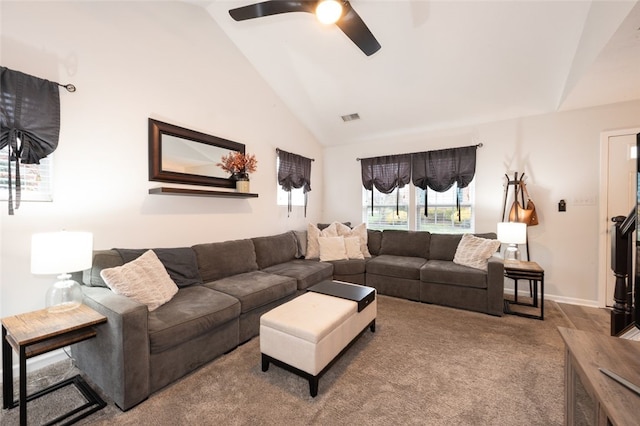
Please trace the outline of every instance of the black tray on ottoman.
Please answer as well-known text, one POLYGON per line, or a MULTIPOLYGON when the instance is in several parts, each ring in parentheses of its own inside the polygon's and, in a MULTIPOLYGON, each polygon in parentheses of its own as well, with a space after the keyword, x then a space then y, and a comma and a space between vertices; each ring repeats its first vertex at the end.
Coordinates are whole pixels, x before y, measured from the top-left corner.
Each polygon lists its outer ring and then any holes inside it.
POLYGON ((307 289, 309 291, 337 297, 357 302, 359 313, 375 299, 375 289, 372 287, 368 287, 359 285, 327 280, 328 281, 323 281, 307 289))

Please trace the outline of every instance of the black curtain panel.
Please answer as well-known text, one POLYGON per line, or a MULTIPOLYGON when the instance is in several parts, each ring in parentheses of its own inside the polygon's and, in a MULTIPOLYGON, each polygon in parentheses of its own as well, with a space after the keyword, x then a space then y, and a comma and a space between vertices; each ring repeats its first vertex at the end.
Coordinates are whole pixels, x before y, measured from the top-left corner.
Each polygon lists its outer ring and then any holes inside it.
POLYGON ((278 149, 277 152, 279 161, 278 174, 278 182, 284 191, 288 192, 288 214, 292 211, 291 189, 303 188, 305 200, 304 211, 305 218, 307 211, 307 202, 308 200, 307 193, 311 191, 311 162, 314 160, 278 149))
MULTIPOLYGON (((390 194, 394 189, 403 187, 410 182, 411 172, 411 158, 410 154, 401 154, 399 155, 393 155, 361 159, 361 166, 362 182, 365 189, 372 191, 371 196, 371 213, 373 214, 374 203, 373 198, 373 187, 382 193, 390 194)), ((397 198, 397 215, 399 212, 399 201, 397 198)))
POLYGON ((0 66, 0 150, 8 145, 8 177, 9 215, 13 214, 14 206, 12 191, 13 185, 11 170, 11 162, 15 162, 15 209, 20 206, 20 177, 19 164, 39 164, 40 160, 50 154, 57 148, 60 128, 60 107, 58 83, 45 80, 0 66))
POLYGON ((422 152, 412 154, 412 181, 415 186, 425 190, 425 217, 427 214, 427 187, 437 192, 444 192, 448 190, 455 184, 457 184, 458 193, 457 200, 458 217, 460 218, 460 190, 468 186, 473 179, 475 174, 476 162, 476 155, 477 145, 464 147, 422 152))

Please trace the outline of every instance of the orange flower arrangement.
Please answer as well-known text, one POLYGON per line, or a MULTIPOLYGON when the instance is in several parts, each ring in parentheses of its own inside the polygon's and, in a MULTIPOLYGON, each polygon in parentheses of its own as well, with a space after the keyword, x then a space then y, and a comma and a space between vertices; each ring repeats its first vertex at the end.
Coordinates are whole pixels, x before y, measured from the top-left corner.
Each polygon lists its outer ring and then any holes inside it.
POLYGON ((223 170, 232 174, 241 173, 254 173, 257 169, 257 160, 254 154, 244 154, 238 151, 235 151, 221 157, 221 162, 216 165, 223 169, 223 170))

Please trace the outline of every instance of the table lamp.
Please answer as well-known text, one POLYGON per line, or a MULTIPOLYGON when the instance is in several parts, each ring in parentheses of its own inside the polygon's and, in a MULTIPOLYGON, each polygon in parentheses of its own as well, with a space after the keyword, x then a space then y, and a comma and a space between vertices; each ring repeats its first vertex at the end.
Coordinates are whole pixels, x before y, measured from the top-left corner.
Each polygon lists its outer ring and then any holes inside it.
POLYGON ((46 306, 49 312, 60 312, 74 309, 81 304, 83 295, 79 284, 71 278, 70 272, 81 271, 92 267, 93 235, 88 232, 74 232, 60 231, 62 232, 41 233, 32 235, 31 260, 31 270, 32 274, 49 275, 58 275, 58 281, 47 291, 46 300, 46 306))
POLYGON ((520 260, 520 253, 517 245, 526 243, 527 235, 526 224, 517 222, 501 222, 497 224, 497 237, 500 242, 508 245, 504 253, 504 260, 520 260))

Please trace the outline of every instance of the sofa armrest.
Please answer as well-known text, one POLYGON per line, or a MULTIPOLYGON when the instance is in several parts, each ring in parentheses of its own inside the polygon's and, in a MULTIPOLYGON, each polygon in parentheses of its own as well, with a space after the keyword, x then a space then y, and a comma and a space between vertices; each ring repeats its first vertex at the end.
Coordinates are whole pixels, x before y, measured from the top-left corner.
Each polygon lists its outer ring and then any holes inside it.
POLYGON ((488 259, 488 272, 487 281, 488 313, 495 315, 502 316, 504 309, 504 259, 498 255, 494 255, 488 259))
POLYGON ((96 337, 72 346, 72 354, 81 370, 97 385, 123 410, 127 410, 147 398, 149 394, 149 360, 150 356, 148 330, 148 307, 122 295, 117 295, 107 288, 82 286, 85 304, 108 318, 107 322, 98 326, 96 337))

